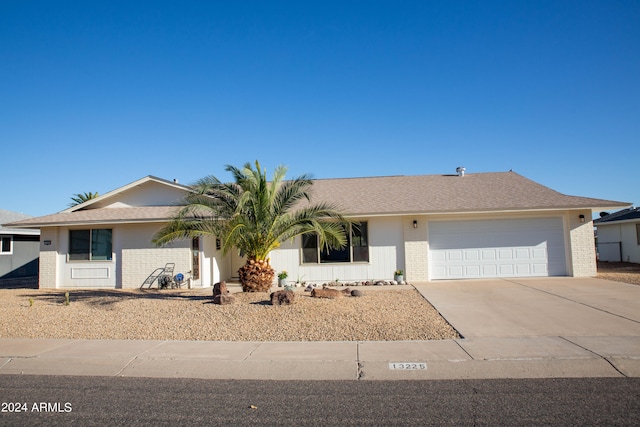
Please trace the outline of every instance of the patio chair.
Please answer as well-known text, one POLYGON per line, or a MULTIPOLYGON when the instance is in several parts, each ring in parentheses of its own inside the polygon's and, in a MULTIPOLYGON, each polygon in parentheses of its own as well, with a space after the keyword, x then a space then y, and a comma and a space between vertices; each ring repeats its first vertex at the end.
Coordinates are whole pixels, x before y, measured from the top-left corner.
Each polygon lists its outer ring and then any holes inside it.
POLYGON ((150 288, 157 279, 158 282, 158 288, 165 288, 171 285, 173 281, 173 272, 175 267, 175 263, 168 263, 163 267, 157 268, 146 278, 141 286, 142 289, 146 284, 150 288))

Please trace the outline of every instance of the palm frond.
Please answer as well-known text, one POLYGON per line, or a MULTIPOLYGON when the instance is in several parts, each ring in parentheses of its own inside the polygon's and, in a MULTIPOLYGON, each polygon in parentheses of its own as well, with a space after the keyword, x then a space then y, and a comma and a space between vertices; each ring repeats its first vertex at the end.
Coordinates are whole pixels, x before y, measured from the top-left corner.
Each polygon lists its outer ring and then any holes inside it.
POLYGON ((175 240, 205 235, 213 235, 221 239, 224 254, 236 247, 251 259, 265 259, 269 252, 278 247, 283 242, 306 233, 314 233, 318 235, 320 245, 324 248, 344 248, 348 242, 346 231, 350 223, 335 206, 324 203, 312 205, 312 181, 309 175, 303 175, 291 180, 285 180, 286 166, 277 166, 270 182, 265 171, 257 160, 253 165, 247 163, 241 168, 229 165, 224 169, 233 176, 233 182, 225 183, 213 176, 205 176, 192 185, 194 191, 184 199, 185 205, 173 219, 154 236, 155 245, 163 245, 175 240), (304 199, 307 203, 301 204, 304 199))

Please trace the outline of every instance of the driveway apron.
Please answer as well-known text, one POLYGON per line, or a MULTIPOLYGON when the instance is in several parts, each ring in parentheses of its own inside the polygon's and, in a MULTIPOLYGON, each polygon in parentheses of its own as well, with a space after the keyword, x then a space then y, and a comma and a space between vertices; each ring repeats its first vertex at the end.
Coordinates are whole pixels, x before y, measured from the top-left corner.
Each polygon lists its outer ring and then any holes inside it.
POLYGON ((416 289, 466 338, 484 337, 589 336, 640 336, 640 286, 590 278, 556 278, 464 280, 437 281, 415 285, 416 289))

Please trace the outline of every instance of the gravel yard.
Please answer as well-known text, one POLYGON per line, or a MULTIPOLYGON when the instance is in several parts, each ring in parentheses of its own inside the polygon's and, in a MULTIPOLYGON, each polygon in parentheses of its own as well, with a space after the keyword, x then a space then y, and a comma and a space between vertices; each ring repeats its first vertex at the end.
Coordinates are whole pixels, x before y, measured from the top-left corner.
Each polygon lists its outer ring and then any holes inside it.
MULTIPOLYGON (((362 341, 433 340, 457 338, 458 334, 418 292, 411 288, 373 287, 360 287, 363 297, 346 297, 332 300, 314 298, 298 289, 294 305, 273 307, 269 302, 269 295, 264 293, 234 293, 237 299, 236 304, 223 306, 211 304, 211 289, 179 290, 70 290, 70 304, 65 306, 65 290, 45 290, 21 288, 0 289, 0 338, 48 338, 103 339, 241 341, 362 341)), ((598 268, 598 278, 640 285, 640 264, 600 262, 598 268)))
POLYGON ((194 290, 70 290, 70 304, 65 306, 65 290, 11 289, 0 289, 0 338, 57 338, 90 339, 247 341, 332 341, 433 340, 457 338, 457 333, 415 289, 362 289, 364 296, 333 299, 311 298, 309 294, 298 290, 294 304, 286 306, 271 306, 267 293, 234 293, 237 299, 236 304, 220 306, 211 303, 211 288, 194 290))
POLYGON ((598 278, 627 283, 640 285, 640 264, 621 262, 598 262, 598 278))

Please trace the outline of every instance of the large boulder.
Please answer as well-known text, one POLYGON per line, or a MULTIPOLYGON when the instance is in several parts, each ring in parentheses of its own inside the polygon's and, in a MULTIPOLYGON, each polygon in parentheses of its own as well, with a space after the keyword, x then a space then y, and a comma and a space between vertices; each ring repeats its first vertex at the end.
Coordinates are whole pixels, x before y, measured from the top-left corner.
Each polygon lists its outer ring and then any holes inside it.
POLYGON ((286 305, 294 303, 295 293, 290 290, 280 290, 275 292, 271 293, 270 297, 272 305, 286 305))

